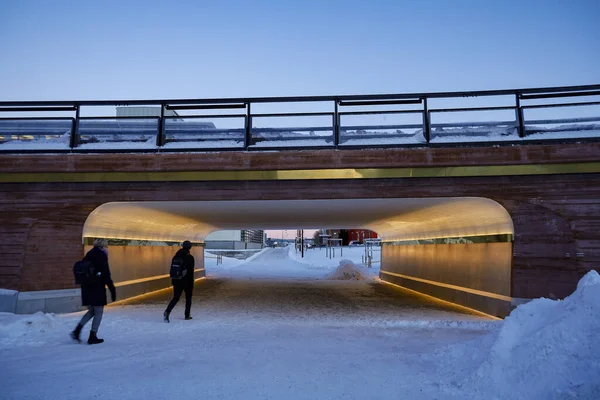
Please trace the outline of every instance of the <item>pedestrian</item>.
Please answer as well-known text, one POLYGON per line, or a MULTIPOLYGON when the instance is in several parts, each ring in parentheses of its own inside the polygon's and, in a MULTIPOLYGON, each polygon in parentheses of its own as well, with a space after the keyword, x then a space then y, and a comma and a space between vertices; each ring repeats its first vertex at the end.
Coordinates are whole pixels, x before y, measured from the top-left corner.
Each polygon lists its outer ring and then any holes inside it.
POLYGON ((105 341, 97 337, 97 333, 102 319, 104 307, 107 303, 106 286, 109 288, 113 303, 116 299, 116 290, 112 280, 108 262, 108 243, 106 239, 95 239, 93 243, 93 248, 85 255, 84 260, 90 261, 93 266, 95 277, 92 282, 81 284, 82 305, 87 306, 88 310, 86 314, 82 317, 75 330, 71 332, 71 337, 80 343, 80 334, 83 327, 89 320, 93 318, 88 344, 98 344, 105 341))
POLYGON ((192 320, 190 314, 194 281, 194 257, 189 253, 192 246, 190 241, 187 240, 182 243, 182 248, 178 250, 173 259, 170 274, 172 279, 173 291, 173 297, 163 314, 164 322, 170 322, 169 317, 171 312, 179 300, 182 292, 185 292, 185 320, 192 320))

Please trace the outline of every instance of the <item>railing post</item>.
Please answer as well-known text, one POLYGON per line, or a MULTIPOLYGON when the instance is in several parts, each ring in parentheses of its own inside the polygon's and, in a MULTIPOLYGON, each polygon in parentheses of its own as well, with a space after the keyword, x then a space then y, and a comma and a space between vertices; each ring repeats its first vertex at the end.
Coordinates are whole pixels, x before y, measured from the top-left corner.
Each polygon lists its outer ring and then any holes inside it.
POLYGON ((334 132, 333 130, 334 136, 334 140, 333 142, 335 147, 338 147, 339 143, 339 122, 340 124, 338 105, 339 105, 337 100, 334 100, 334 117, 333 126, 334 132))
POLYGON ((165 104, 161 104, 160 109, 160 115, 158 123, 158 128, 156 142, 156 146, 160 147, 164 146, 165 142, 164 131, 164 116, 165 104))
POLYGON ((427 144, 431 143, 430 142, 430 114, 428 108, 427 98, 425 97, 423 100, 424 107, 423 114, 423 133, 427 144))
POLYGON ((518 126, 518 133, 519 137, 523 138, 525 135, 524 123, 523 116, 523 110, 521 107, 520 100, 520 96, 517 92, 517 94, 515 94, 516 110, 515 108, 516 117, 516 121, 518 126))
POLYGON ((248 102, 246 105, 247 105, 245 125, 245 134, 244 147, 246 150, 250 146, 251 142, 252 117, 251 116, 251 103, 248 102))
POLYGON ((71 149, 76 148, 79 142, 78 133, 79 128, 80 106, 76 104, 75 117, 74 122, 73 122, 71 135, 70 140, 70 147, 71 149))

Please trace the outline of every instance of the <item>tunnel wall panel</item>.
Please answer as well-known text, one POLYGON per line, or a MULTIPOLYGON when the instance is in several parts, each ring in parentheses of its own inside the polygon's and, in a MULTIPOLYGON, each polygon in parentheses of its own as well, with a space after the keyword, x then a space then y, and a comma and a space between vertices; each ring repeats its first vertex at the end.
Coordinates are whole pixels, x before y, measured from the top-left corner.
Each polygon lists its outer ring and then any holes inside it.
MULTIPOLYGON (((143 279, 165 275, 169 273, 172 257, 181 248, 178 246, 108 246, 109 264, 114 284, 135 280, 143 279)), ((195 259, 196 268, 203 268, 204 264, 204 254, 203 247, 192 247, 191 252, 195 259)), ((93 246, 84 246, 84 252, 89 251, 93 246)))
POLYGON ((506 316, 510 307, 512 250, 512 242, 502 243, 446 244, 396 245, 383 243, 382 252, 381 279, 436 297, 497 316, 506 316))

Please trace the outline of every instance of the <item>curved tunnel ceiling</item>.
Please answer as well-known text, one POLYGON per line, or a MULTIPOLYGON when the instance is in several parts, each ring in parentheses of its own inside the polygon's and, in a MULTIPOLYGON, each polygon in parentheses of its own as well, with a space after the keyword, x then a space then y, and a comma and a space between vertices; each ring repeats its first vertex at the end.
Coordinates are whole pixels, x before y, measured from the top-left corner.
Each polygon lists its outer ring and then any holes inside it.
POLYGON ((459 198, 348 199, 310 200, 197 201, 141 202, 119 202, 103 204, 91 213, 84 226, 83 237, 98 237, 166 241, 176 241, 189 240, 203 242, 206 235, 213 231, 225 229, 265 229, 364 228, 377 232, 384 241, 405 240, 500 234, 513 234, 513 224, 509 214, 501 205, 487 198, 463 197, 459 198))

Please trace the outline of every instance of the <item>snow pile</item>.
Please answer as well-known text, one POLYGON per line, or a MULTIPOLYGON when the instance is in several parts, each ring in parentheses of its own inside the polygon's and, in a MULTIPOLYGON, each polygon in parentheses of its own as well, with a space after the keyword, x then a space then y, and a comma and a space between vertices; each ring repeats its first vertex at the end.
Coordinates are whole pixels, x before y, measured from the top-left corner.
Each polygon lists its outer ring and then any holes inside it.
POLYGON ((63 326, 54 314, 46 314, 42 312, 38 312, 30 315, 18 315, 11 313, 0 313, 0 347, 17 343, 22 344, 37 344, 43 339, 44 335, 39 334, 56 331, 57 327, 63 326))
POLYGON ((339 266, 332 272, 327 276, 327 279, 334 280, 365 280, 369 279, 370 275, 364 271, 361 267, 353 263, 351 260, 344 259, 339 262, 339 266))
POLYGON ((517 308, 506 318, 503 326, 488 356, 474 373, 461 385, 461 392, 475 392, 483 395, 492 394, 500 399, 529 399, 600 398, 600 343, 597 336, 600 331, 600 275, 595 271, 591 271, 580 280, 575 293, 563 300, 555 301, 543 298, 534 300, 517 308))

